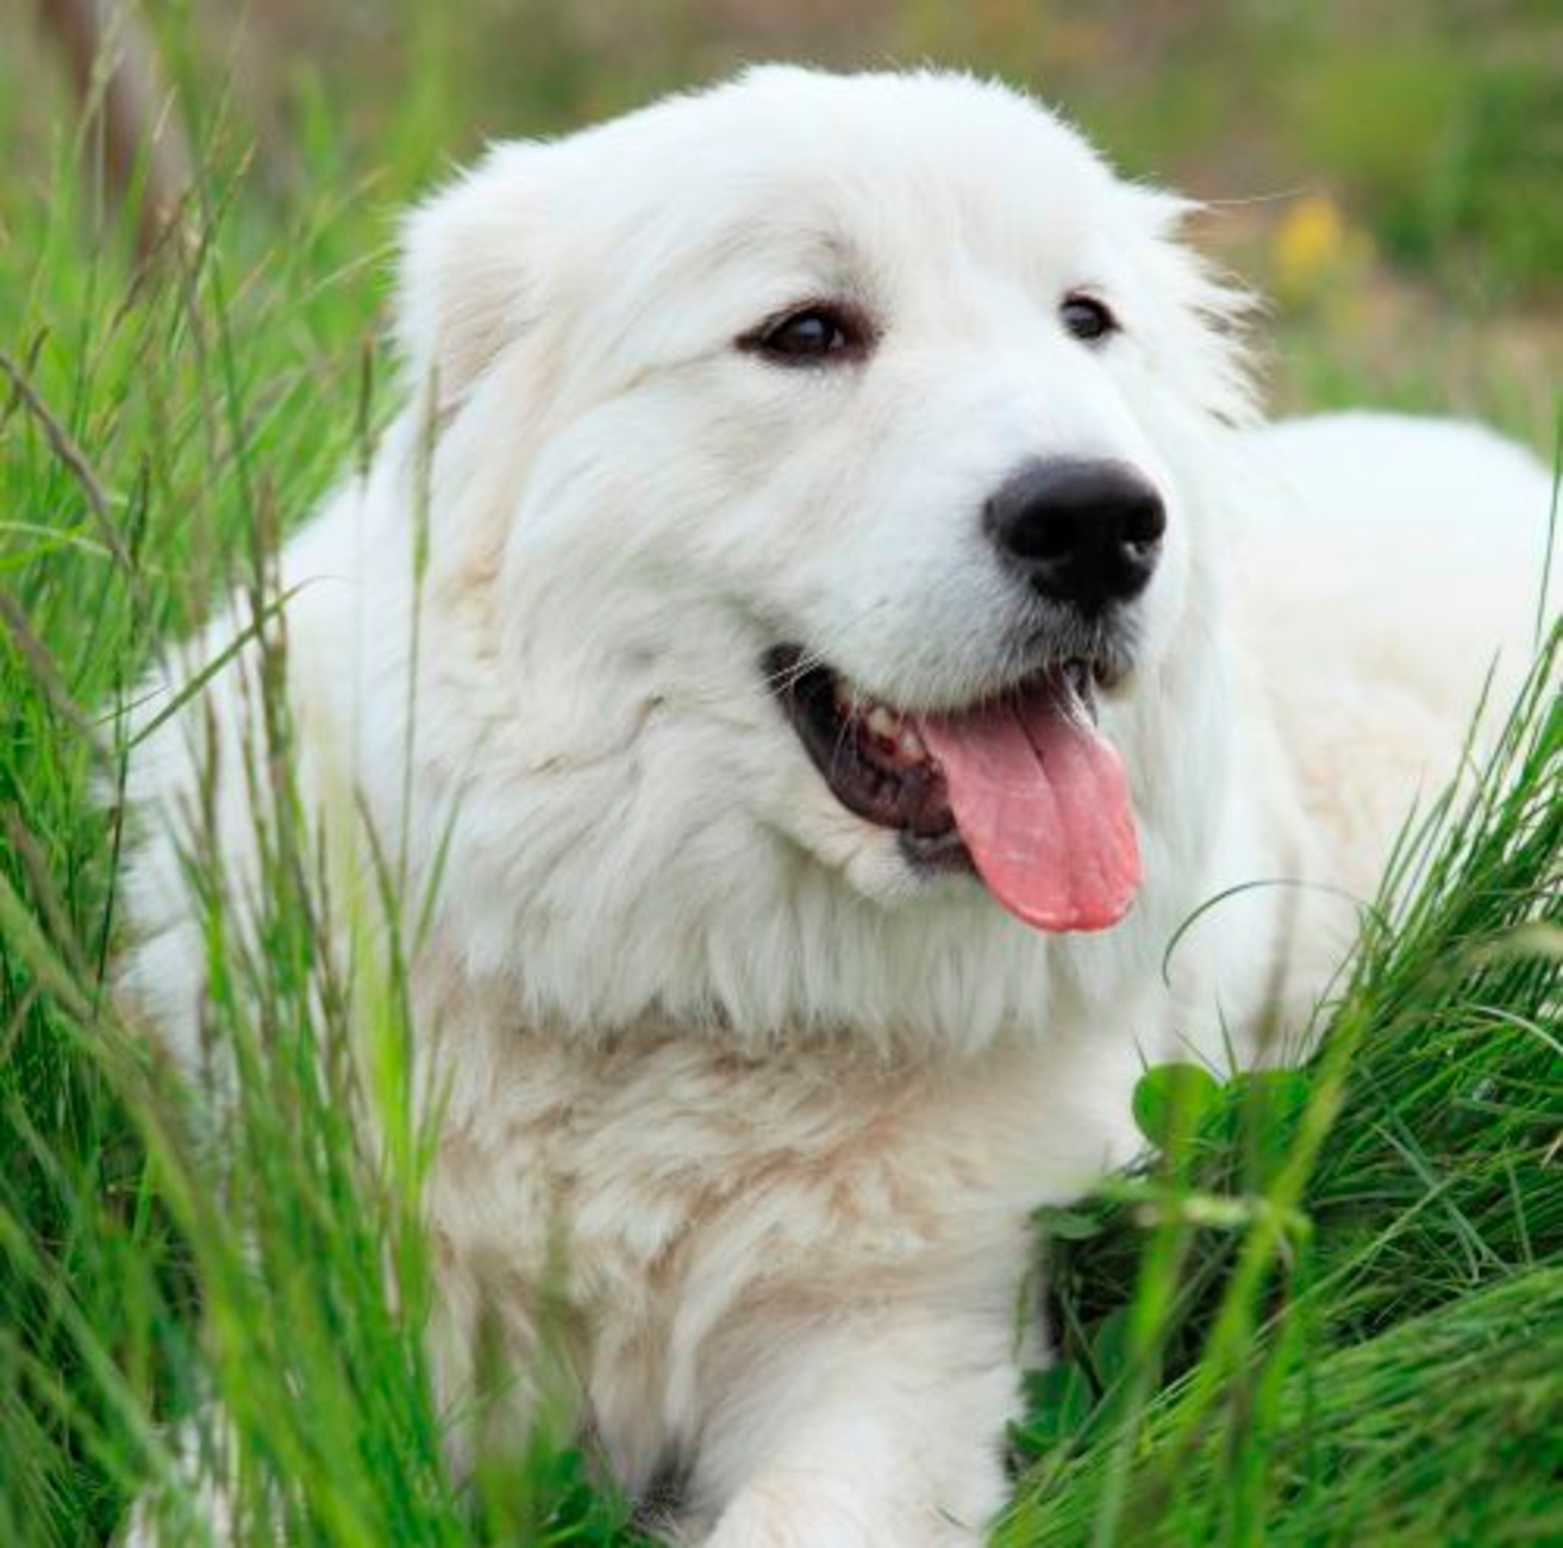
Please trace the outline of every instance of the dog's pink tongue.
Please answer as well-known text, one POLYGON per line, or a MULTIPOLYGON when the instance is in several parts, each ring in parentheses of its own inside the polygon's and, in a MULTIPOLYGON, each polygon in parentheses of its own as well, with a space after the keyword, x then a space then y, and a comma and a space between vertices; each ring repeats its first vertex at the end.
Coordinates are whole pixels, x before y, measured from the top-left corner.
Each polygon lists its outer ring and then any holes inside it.
POLYGON ((929 717, 920 723, 923 738, 944 771, 949 800, 960 835, 981 877, 999 902, 1028 924, 1049 931, 1098 930, 1116 923, 1128 910, 1140 881, 1140 860, 1124 770, 1116 751, 1098 734, 1074 696, 1061 688, 1036 694, 1019 704, 998 703, 959 717, 929 717))

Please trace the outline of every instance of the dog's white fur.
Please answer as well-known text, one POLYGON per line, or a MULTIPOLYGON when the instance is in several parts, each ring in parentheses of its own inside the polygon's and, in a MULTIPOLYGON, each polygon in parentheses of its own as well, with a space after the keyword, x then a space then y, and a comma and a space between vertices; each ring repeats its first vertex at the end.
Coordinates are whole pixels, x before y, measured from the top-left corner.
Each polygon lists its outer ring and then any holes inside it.
MULTIPOLYGON (((364 478, 342 488, 282 557, 305 805, 339 836, 407 839, 411 896, 444 874, 413 976, 431 1078, 448 1104, 427 1210, 440 1249, 442 1380, 460 1397, 463 1351, 486 1307, 524 1364, 559 1232, 584 1413, 631 1491, 671 1462, 688 1472, 688 1531, 723 1545, 968 1543, 1002 1500, 1002 1426, 1014 1409, 1028 1210, 1069 1197, 1132 1150, 1127 1096, 1143 1062, 1301 1024, 1349 932, 1351 910, 1308 890, 1253 889, 1203 915, 1160 973, 1177 926, 1225 886, 1306 878, 1366 896, 1409 804, 1449 772, 1492 654, 1523 665, 1543 550, 1549 482, 1529 456, 1477 428, 1363 415, 1255 429, 1230 321, 1240 306, 1175 240, 1180 201, 1118 180, 1067 126, 1015 91, 953 75, 834 77, 775 67, 551 144, 503 144, 409 219, 398 315, 411 395, 364 478), (1010 919, 970 877, 920 878, 892 839, 838 806, 760 679, 765 649, 799 640, 876 696, 909 708, 965 703, 1000 680, 1019 599, 976 520, 984 498, 1025 459, 1059 453, 1129 461, 1161 489, 1170 515, 1164 560, 1140 608, 1137 668, 1100 708, 1129 771, 1146 879, 1131 917, 1103 935, 1045 937, 1010 919), (786 371, 733 347, 757 322, 803 299, 848 296, 869 311, 883 336, 862 364, 786 371), (1061 329, 1059 299, 1084 284, 1111 300, 1124 332, 1094 350, 1061 329)), ((243 658, 139 752, 131 793, 152 815, 128 884, 140 937, 126 979, 178 1056, 198 1066, 204 948, 181 868, 215 731, 214 835, 235 898, 254 888, 256 806, 242 750, 254 727, 243 658)), ((210 659, 241 621, 236 611, 208 630, 193 659, 210 659)))

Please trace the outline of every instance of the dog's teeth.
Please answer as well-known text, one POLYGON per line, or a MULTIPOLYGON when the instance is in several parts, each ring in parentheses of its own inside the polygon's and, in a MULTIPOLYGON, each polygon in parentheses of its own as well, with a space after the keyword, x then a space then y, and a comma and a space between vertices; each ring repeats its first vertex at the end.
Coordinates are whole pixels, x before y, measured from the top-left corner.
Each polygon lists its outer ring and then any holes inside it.
POLYGON ((866 727, 874 735, 888 742, 895 743, 901 728, 897 717, 883 705, 876 704, 868 712, 865 718, 866 727))
POLYGON ((901 730, 897 744, 901 756, 909 761, 924 761, 927 757, 927 750, 922 740, 915 731, 908 727, 901 730))

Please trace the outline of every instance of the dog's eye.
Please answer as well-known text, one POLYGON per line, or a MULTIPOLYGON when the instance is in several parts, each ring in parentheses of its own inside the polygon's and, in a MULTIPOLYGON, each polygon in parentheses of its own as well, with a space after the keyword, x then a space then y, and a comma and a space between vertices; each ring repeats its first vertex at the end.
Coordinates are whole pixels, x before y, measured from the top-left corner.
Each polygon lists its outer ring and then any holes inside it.
POLYGON ((739 347, 784 365, 808 365, 860 356, 867 350, 870 332, 861 317, 846 307, 815 304, 767 323, 739 340, 739 347))
POLYGON ((1096 342, 1119 329, 1118 321, 1106 304, 1091 296, 1077 294, 1066 297, 1060 308, 1060 316, 1068 332, 1074 337, 1084 342, 1096 342))

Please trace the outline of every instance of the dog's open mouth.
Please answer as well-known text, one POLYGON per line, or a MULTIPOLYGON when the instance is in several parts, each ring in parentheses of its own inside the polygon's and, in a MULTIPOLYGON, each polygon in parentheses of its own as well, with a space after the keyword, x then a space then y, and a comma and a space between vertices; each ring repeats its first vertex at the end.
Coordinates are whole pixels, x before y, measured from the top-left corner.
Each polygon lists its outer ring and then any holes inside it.
POLYGON ((999 902, 1033 927, 1051 931, 1103 929, 1123 918, 1139 885, 1140 863, 1127 783, 1118 753, 1096 729, 1092 669, 1080 659, 1048 668, 998 697, 956 712, 909 714, 859 694, 837 673, 812 661, 800 647, 780 646, 768 653, 763 666, 768 680, 812 760, 843 807, 869 822, 899 832, 908 856, 930 867, 972 866, 999 902))

